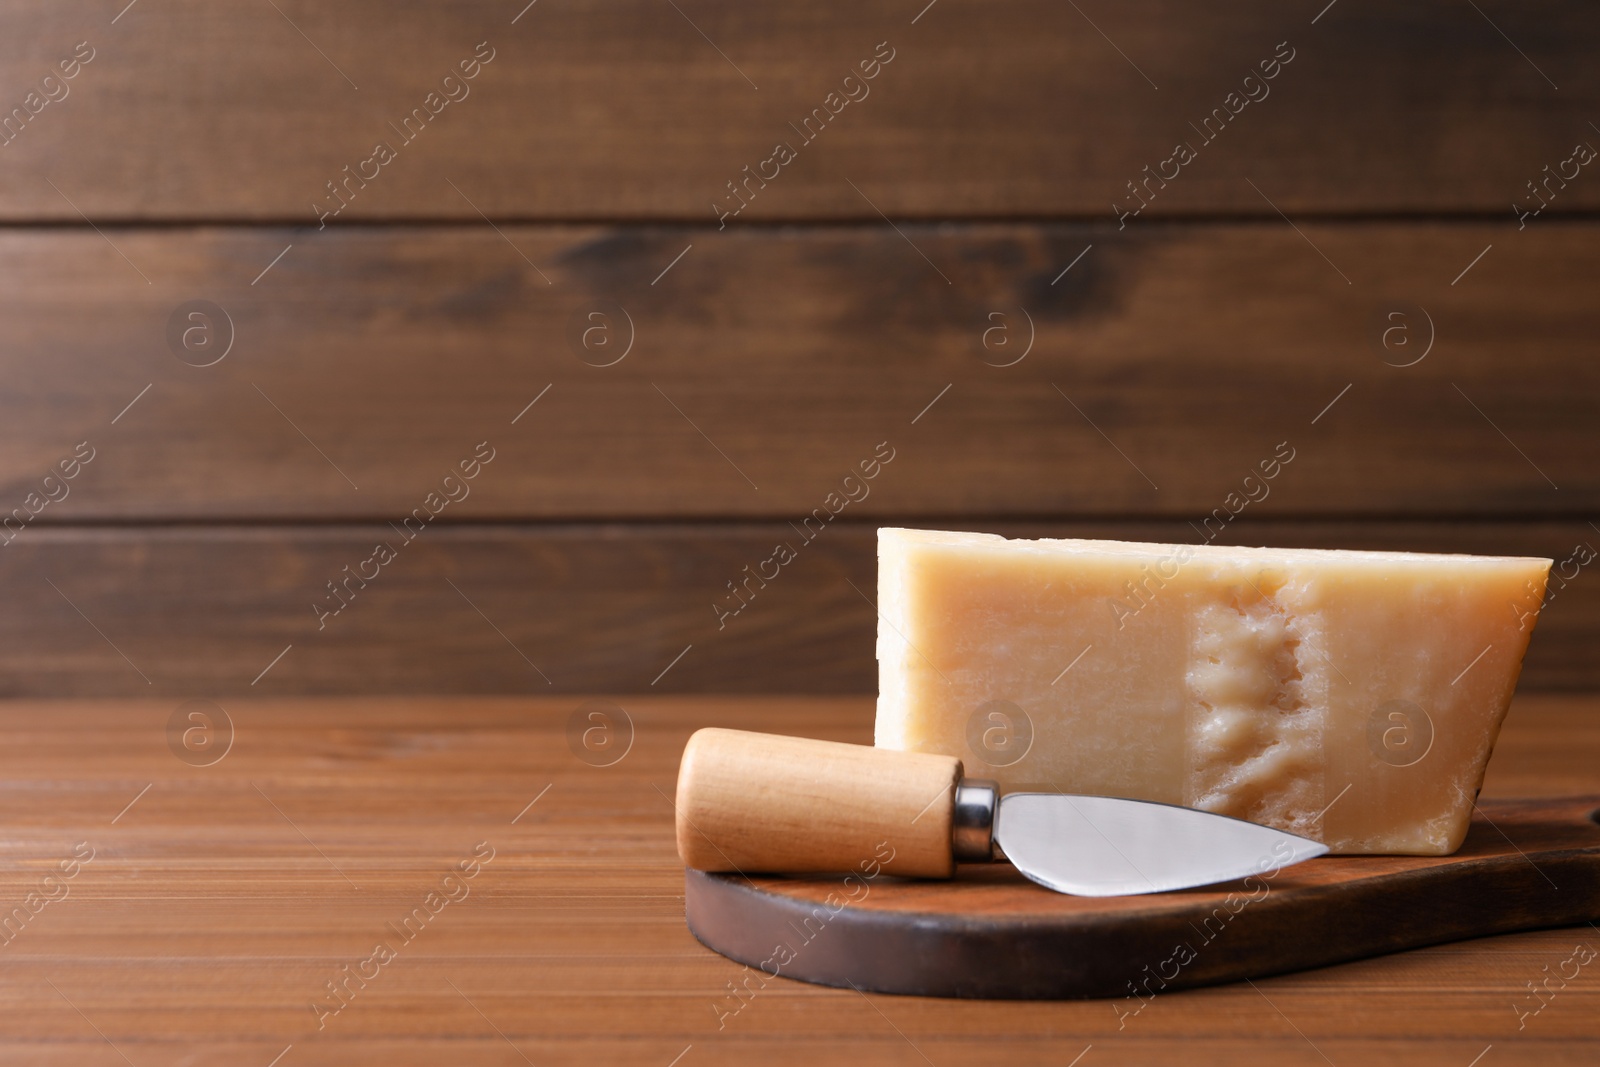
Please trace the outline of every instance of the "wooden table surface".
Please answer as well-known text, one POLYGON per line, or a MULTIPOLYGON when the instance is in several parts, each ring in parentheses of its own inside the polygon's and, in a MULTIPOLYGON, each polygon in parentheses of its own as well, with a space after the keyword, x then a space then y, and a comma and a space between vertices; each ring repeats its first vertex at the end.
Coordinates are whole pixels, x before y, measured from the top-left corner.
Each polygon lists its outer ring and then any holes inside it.
MULTIPOLYGON (((710 1063, 1081 1064, 1450 1064, 1590 1064, 1600 1061, 1600 960, 1539 1002, 1528 991, 1586 946, 1600 949, 1600 930, 1585 927, 1484 939, 1231 987, 1162 995, 1121 1024, 1111 1003, 955 1002, 861 994, 775 980, 718 1027, 740 967, 702 948, 686 930, 670 803, 681 744, 700 725, 740 726, 854 741, 870 740, 870 698, 623 698, 635 729, 624 756, 609 767, 584 763, 567 738, 577 699, 448 698, 231 702, 232 747, 214 764, 200 756, 168 738, 173 702, 20 702, 0 705, 0 793, 6 818, 0 877, 0 1063, 302 1067, 315 1064, 614 1064, 694 1067, 710 1063)), ((1487 795, 1600 794, 1600 697, 1528 696, 1516 702, 1488 776, 1487 795)))

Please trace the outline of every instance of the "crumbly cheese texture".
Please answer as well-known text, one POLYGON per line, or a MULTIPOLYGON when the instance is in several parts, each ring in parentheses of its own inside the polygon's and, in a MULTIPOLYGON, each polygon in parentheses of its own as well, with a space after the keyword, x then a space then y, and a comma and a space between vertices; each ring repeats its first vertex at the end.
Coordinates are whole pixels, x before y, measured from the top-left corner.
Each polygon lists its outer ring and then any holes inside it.
POLYGON ((994 535, 884 528, 879 531, 878 747, 957 755, 969 776, 997 779, 1003 791, 1089 793, 1172 802, 1262 823, 1325 842, 1337 853, 1448 854, 1460 845, 1544 595, 1550 559, 1133 543, 1089 540, 1010 540, 994 535))

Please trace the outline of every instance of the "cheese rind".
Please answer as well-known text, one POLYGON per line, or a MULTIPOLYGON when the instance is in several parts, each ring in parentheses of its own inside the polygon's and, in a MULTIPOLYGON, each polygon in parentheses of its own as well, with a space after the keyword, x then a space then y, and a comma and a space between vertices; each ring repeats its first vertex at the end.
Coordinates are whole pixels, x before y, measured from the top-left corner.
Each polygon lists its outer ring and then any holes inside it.
POLYGON ((1004 791, 1093 793, 1177 803, 1260 822, 1323 841, 1338 853, 1446 854, 1458 847, 1517 678, 1551 563, 1549 559, 1149 544, 1084 540, 1009 540, 993 535, 885 528, 879 531, 878 746, 959 756, 969 776, 996 778, 1004 791))

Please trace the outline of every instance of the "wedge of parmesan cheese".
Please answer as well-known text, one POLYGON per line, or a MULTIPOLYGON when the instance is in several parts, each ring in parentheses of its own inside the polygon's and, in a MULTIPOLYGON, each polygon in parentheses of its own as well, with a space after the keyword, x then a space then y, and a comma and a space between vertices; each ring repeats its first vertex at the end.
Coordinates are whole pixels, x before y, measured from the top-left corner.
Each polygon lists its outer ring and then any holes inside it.
POLYGON ((998 779, 1003 791, 1089 793, 1176 803, 1258 822, 1322 841, 1341 853, 1448 854, 1461 844, 1543 596, 1550 559, 1130 543, 1088 540, 1010 540, 994 535, 884 528, 879 531, 877 746, 960 757, 969 776, 998 779))

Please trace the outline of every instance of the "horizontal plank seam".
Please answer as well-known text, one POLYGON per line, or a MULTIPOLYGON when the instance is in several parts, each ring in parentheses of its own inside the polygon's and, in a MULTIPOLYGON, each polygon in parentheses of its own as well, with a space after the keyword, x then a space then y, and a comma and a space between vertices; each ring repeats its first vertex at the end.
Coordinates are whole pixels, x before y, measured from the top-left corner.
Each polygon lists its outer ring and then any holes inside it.
MULTIPOLYGON (((600 227, 654 228, 686 232, 718 233, 719 227, 683 216, 634 217, 583 216, 557 217, 490 214, 486 216, 377 217, 342 220, 327 229, 480 229, 485 218, 496 225, 581 229, 600 227)), ((92 233, 94 229, 122 231, 232 228, 236 229, 308 230, 312 221, 298 216, 188 216, 180 218, 95 217, 92 228, 78 216, 40 218, 0 217, 0 231, 52 231, 92 233)), ((1295 221, 1317 225, 1426 224, 1469 225, 1506 223, 1505 210, 1442 212, 1389 211, 1327 212, 1295 207, 1295 221)), ((1113 228, 1117 220, 1105 214, 1035 215, 954 215, 890 212, 889 217, 913 226, 1059 226, 1113 228)), ((1166 227, 1282 226, 1282 217, 1273 213, 1177 213, 1140 220, 1140 232, 1166 227)), ((734 230, 787 231, 798 229, 879 229, 884 218, 875 216, 799 216, 741 221, 734 230)), ((1592 223, 1600 221, 1600 209, 1552 210, 1547 226, 1556 223, 1592 223)))
MULTIPOLYGON (((611 527, 692 530, 702 528, 762 528, 785 525, 792 516, 780 513, 775 515, 635 516, 578 515, 555 517, 470 517, 435 520, 428 528, 469 531, 495 529, 546 529, 611 527)), ((255 518, 203 517, 49 520, 42 517, 29 528, 60 533, 105 530, 250 530, 254 529, 363 530, 388 524, 388 517, 274 517, 255 518)), ((1245 531, 1280 526, 1350 525, 1355 526, 1469 524, 1481 526, 1508 526, 1588 524, 1592 511, 1568 513, 1438 513, 1416 514, 1368 513, 1263 515, 1240 521, 1232 530, 1245 531)), ((1059 524, 1063 526, 1182 523, 1192 515, 1163 513, 1051 514, 977 513, 897 514, 835 519, 829 527, 870 530, 883 526, 1059 524)))

